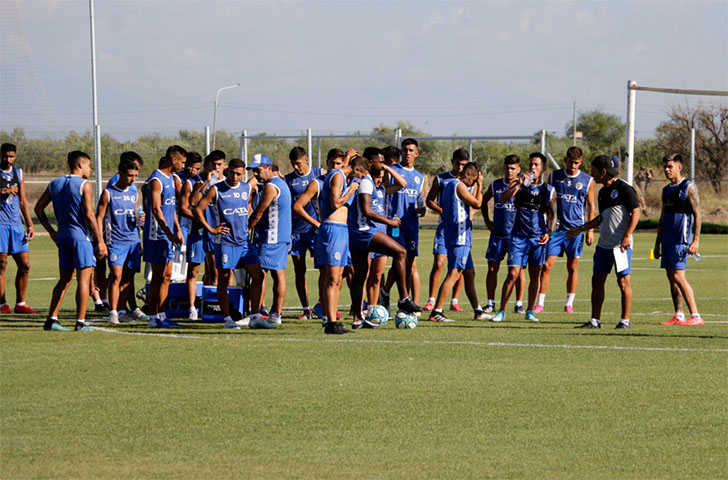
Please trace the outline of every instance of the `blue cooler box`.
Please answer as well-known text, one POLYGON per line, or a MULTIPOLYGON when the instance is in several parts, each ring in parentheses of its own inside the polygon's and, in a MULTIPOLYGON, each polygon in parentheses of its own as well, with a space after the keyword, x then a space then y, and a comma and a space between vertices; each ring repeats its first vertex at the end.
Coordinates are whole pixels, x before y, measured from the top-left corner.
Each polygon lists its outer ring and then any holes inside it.
MULTIPOLYGON (((188 301, 186 283, 184 282, 170 282, 167 299, 167 308, 165 312, 167 318, 188 318, 190 305, 188 301)), ((196 289, 196 297, 201 297, 202 293, 202 282, 197 282, 196 289)))
MULTIPOLYGON (((217 288, 214 286, 202 286, 202 313, 201 318, 202 322, 209 323, 223 322, 224 318, 221 312, 217 296, 217 288)), ((229 304, 231 313, 237 311, 242 315, 244 310, 243 287, 228 287, 229 304)))

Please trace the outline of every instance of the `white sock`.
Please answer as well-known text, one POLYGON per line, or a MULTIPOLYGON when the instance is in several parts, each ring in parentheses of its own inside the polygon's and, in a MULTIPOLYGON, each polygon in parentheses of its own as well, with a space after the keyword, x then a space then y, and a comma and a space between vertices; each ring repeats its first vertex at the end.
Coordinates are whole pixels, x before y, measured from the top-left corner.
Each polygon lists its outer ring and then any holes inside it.
POLYGON ((166 315, 165 312, 161 312, 157 315, 160 320, 164 320, 166 319, 166 315))
MULTIPOLYGON (((25 302, 18 302, 17 301, 16 306, 23 306, 27 303, 25 302)), ((5 303, 4 305, 6 305, 5 303)))
POLYGON ((190 312, 195 311, 196 311, 196 308, 193 306, 192 305, 189 309, 190 312))
POLYGON ((110 316, 117 315, 118 317, 118 313, 117 310, 110 310, 110 316))
POLYGON ((479 311, 483 309, 482 308, 480 304, 478 304, 474 309, 475 311, 479 311))
POLYGON ((696 312, 695 313, 691 313, 690 318, 700 318, 700 314, 696 312))
POLYGON ((630 320, 628 319, 621 319, 620 322, 621 323, 625 324, 629 326, 630 324, 630 320))
POLYGON ((85 319, 78 319, 77 318, 76 323, 81 323, 79 324, 85 325, 85 319))
POLYGON ((434 309, 433 312, 440 313, 444 312, 441 310, 443 309, 434 309))
POLYGON ((97 305, 101 305, 104 303, 100 300, 98 300, 94 302, 96 306, 97 305))
POLYGON ((575 293, 567 293, 566 298, 566 306, 573 306, 573 302, 575 297, 575 293))
POLYGON ((600 320, 596 318, 591 318, 590 322, 594 325, 596 326, 600 324, 600 320))
POLYGON ((544 294, 538 294, 538 298, 537 305, 538 305, 543 307, 545 303, 545 299, 546 295, 544 294))
POLYGON ((685 316, 683 312, 679 312, 674 315, 680 320, 685 320, 685 316))
POLYGON ((494 299, 489 299, 487 303, 487 305, 495 307, 495 303, 494 299))
POLYGON ((451 305, 457 305, 459 303, 459 299, 457 298, 452 298, 451 303, 451 305))
POLYGON ((434 297, 429 297, 428 302, 429 303, 430 303, 434 304, 436 300, 434 297))
POLYGON ((517 300, 515 304, 517 306, 523 306, 523 302, 521 300, 517 300))
POLYGON ((227 323, 231 323, 233 321, 231 316, 227 316, 225 317, 224 318, 224 322, 227 323))

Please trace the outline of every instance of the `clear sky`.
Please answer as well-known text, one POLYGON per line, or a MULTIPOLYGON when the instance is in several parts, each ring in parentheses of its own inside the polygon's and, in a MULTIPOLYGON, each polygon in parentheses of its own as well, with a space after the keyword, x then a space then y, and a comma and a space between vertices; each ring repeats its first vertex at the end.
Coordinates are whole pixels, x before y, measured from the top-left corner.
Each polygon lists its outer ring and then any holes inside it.
MULTIPOLYGON (((471 2, 439 1, 251 1, 95 0, 99 117, 103 131, 124 139, 155 132, 164 134, 211 125, 216 89, 240 82, 242 87, 221 93, 217 127, 225 130, 296 134, 310 127, 319 133, 368 132, 373 126, 405 120, 434 135, 526 135, 543 128, 562 134, 576 100, 578 110, 601 109, 625 118, 628 79, 644 86, 728 90, 728 1, 493 1, 471 2)), ((23 126, 29 135, 89 130, 92 123, 88 0, 2 0, 2 88, 0 92, 0 130, 23 126)), ((650 137, 672 104, 717 101, 715 97, 690 97, 638 92, 637 134, 650 137)))

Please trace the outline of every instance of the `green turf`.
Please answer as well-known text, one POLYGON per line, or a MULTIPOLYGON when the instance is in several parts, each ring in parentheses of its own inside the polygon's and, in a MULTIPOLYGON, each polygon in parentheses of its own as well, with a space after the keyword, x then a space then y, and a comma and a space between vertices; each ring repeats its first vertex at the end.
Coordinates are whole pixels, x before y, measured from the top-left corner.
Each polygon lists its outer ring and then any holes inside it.
MULTIPOLYGON (((637 234, 633 278, 635 290, 631 330, 614 331, 619 311, 618 290, 610 278, 602 330, 585 332, 571 327, 588 319, 591 246, 586 249, 573 317, 561 313, 565 281, 564 263, 557 263, 541 324, 524 323, 522 316, 510 313, 503 324, 470 321, 472 312, 452 315, 458 321, 448 325, 422 322, 415 331, 396 330, 392 324, 339 338, 326 338, 315 321, 301 322, 288 317, 280 330, 229 332, 216 325, 191 324, 172 332, 151 331, 142 324, 85 334, 42 332, 42 317, 0 316, 1 478, 532 478, 725 478, 727 453, 728 333, 728 237, 705 235, 701 243, 702 263, 690 260, 688 273, 707 323, 704 327, 661 327, 657 323, 670 317, 667 282, 658 262, 645 259, 655 234, 637 234)), ((46 309, 53 282, 38 279, 56 277, 54 247, 46 236, 33 240, 30 305, 46 309)), ((432 230, 422 232, 420 272, 424 283, 429 272, 432 230)), ((476 264, 482 265, 487 233, 475 232, 476 264)), ((484 266, 477 267, 478 292, 484 296, 484 266)), ((286 305, 297 305, 292 279, 286 305)), ((66 309, 61 321, 70 326, 74 315, 66 309)), ((64 306, 72 309, 71 291, 64 306)), ((9 280, 15 275, 11 260, 9 280)))

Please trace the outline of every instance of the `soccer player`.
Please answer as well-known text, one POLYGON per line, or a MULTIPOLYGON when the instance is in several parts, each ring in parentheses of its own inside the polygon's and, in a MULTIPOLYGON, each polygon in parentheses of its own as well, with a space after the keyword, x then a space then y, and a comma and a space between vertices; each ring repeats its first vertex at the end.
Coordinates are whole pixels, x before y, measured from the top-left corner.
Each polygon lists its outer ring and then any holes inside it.
MULTIPOLYGON (((248 230, 248 215, 250 206, 251 188, 249 184, 243 181, 245 174, 245 165, 241 159, 232 159, 228 166, 225 180, 217 183, 210 188, 194 209, 195 220, 214 238, 215 259, 218 271, 217 298, 225 321, 224 329, 240 329, 239 325, 233 320, 230 314, 227 288, 230 284, 233 269, 244 268, 251 277, 249 292, 250 310, 253 315, 259 314, 262 298, 262 283, 264 275, 257 252, 250 242, 248 230), (215 227, 209 224, 205 212, 210 205, 217 222, 215 227), (216 203, 211 205, 214 198, 216 203)), ((252 325, 263 328, 276 328, 275 324, 262 321, 252 325)))
MULTIPOLYGON (((505 192, 511 183, 518 178, 520 171, 520 160, 518 156, 513 154, 505 156, 503 164, 504 172, 503 178, 494 180, 483 195, 481 211, 487 228, 490 232, 488 245, 485 256, 488 264, 488 270, 486 278, 486 286, 488 301, 483 311, 488 314, 495 312, 495 296, 497 285, 497 279, 500 266, 508 251, 508 246, 515 216, 515 209, 513 197, 506 202, 500 201, 500 195, 505 192), (488 202, 493 199, 493 218, 491 221, 488 207, 488 202)), ((515 285, 516 295, 517 300, 514 309, 515 313, 525 314, 522 301, 525 288, 525 269, 521 269, 520 273, 515 285)))
POLYGON ((384 151, 375 147, 368 147, 363 151, 367 172, 364 177, 356 177, 354 181, 361 183, 348 214, 349 241, 354 271, 351 292, 354 315, 353 329, 365 327, 374 328, 375 326, 366 322, 361 313, 364 288, 369 271, 370 251, 393 257, 393 268, 397 275, 396 282, 400 297, 398 309, 410 312, 418 312, 422 309, 414 304, 406 292, 406 250, 397 242, 379 230, 375 222, 383 223, 390 227, 397 228, 402 222, 398 219, 390 219, 376 213, 372 207, 372 200, 375 190, 375 185, 372 175, 379 175, 379 170, 386 170, 393 182, 385 189, 385 193, 392 194, 406 187, 405 179, 391 167, 384 164, 384 151))
POLYGON ((286 182, 272 169, 272 161, 266 155, 256 154, 247 169, 252 171, 258 183, 258 203, 249 221, 249 229, 255 228, 259 236, 260 244, 258 253, 263 271, 270 271, 273 279, 273 304, 271 310, 271 320, 277 324, 281 324, 281 314, 286 292, 285 270, 292 237, 291 194, 286 182))
POLYGON ((541 273, 540 288, 537 305, 534 309, 534 313, 543 313, 546 295, 549 285, 550 272, 555 263, 557 256, 562 256, 565 252, 567 259, 567 265, 566 298, 564 311, 568 313, 574 313, 573 306, 578 280, 578 263, 582 254, 584 239, 589 247, 594 241, 593 229, 586 230, 586 235, 580 235, 574 238, 566 238, 566 232, 570 229, 581 224, 594 217, 594 183, 592 177, 584 172, 580 171, 583 153, 579 147, 573 146, 568 148, 565 159, 565 168, 552 171, 549 177, 549 184, 553 186, 556 192, 557 213, 559 225, 547 244, 546 253, 546 259, 541 273))
POLYGON ((138 169, 135 162, 128 160, 122 160, 118 165, 119 178, 114 184, 107 186, 99 199, 96 214, 96 219, 99 230, 104 232, 105 243, 108 251, 107 260, 109 264, 110 274, 108 282, 110 310, 108 320, 109 324, 120 324, 120 317, 117 309, 119 305, 126 305, 127 297, 130 292, 129 285, 135 274, 140 270, 141 260, 141 244, 136 221, 135 211, 138 204, 137 190, 132 188, 138 174, 138 169))
POLYGON ((30 215, 30 211, 26 196, 23 171, 14 165, 17 157, 17 149, 15 145, 10 143, 3 143, 0 147, 0 313, 38 314, 39 313, 26 304, 25 298, 29 275, 30 266, 28 242, 34 238, 34 226, 30 215), (15 281, 16 299, 15 308, 11 311, 6 299, 6 281, 5 277, 8 260, 8 255, 12 255, 17 267, 15 281), (25 220, 26 229, 22 228, 25 220))
POLYGON ((202 247, 202 226, 194 220, 190 198, 194 185, 202 181, 198 173, 202 166, 202 158, 198 152, 188 152, 184 170, 176 174, 182 184, 178 197, 178 215, 186 249, 184 258, 187 262, 186 285, 189 307, 188 320, 194 321, 198 319, 197 310, 195 306, 198 279, 200 265, 204 259, 204 253, 202 247))
MULTIPOLYGON (((451 161, 452 165, 451 170, 437 175, 433 181, 426 198, 426 206, 440 215, 433 243, 433 253, 434 259, 429 279, 429 298, 427 304, 423 307, 423 311, 430 311, 434 308, 435 298, 443 269, 447 259, 447 250, 444 239, 444 226, 442 217, 441 196, 440 184, 447 180, 456 179, 464 165, 469 162, 469 152, 462 147, 453 152, 451 161)), ((453 291, 450 310, 463 311, 458 302, 459 293, 463 282, 462 277, 456 281, 453 291)))
POLYGON ((443 226, 444 240, 447 251, 448 272, 438 292, 436 302, 429 318, 433 321, 440 322, 453 321, 444 315, 442 309, 447 296, 462 276, 464 280, 466 294, 474 310, 474 320, 483 320, 487 318, 478 301, 475 285, 475 271, 471 253, 472 247, 472 222, 470 212, 471 208, 477 209, 481 208, 482 196, 482 175, 476 163, 470 162, 465 164, 459 172, 457 178, 443 180, 439 187, 440 191, 439 204, 442 208, 441 217, 443 226))
POLYGON ((551 185, 543 183, 541 179, 545 165, 545 157, 537 152, 529 155, 529 174, 525 173, 509 184, 508 188, 500 196, 500 202, 506 202, 514 198, 515 217, 508 248, 508 275, 503 285, 500 309, 492 319, 495 323, 505 320, 505 308, 522 269, 527 265, 529 276, 528 303, 525 319, 532 322, 538 322, 533 310, 538 292, 541 269, 545 259, 546 247, 550 234, 554 231, 556 216, 555 192, 551 185))
POLYGON ((607 155, 599 155, 592 161, 591 174, 595 182, 603 185, 598 194, 599 215, 582 225, 570 229, 567 233, 567 238, 574 238, 584 231, 599 226, 600 235, 594 252, 591 301, 592 305, 591 320, 574 328, 601 328, 600 318, 604 297, 604 288, 606 280, 614 265, 618 285, 621 291, 621 319, 615 329, 627 329, 631 327, 629 318, 632 298, 632 290, 630 280, 630 268, 632 253, 632 234, 639 220, 640 215, 639 202, 634 188, 619 178, 619 171, 607 155))
POLYGON ((159 168, 150 175, 144 185, 145 195, 144 203, 146 219, 143 232, 144 246, 143 256, 145 262, 151 263, 152 275, 147 294, 150 319, 149 328, 167 328, 181 326, 175 322, 167 320, 162 308, 167 296, 172 270, 172 263, 175 246, 181 246, 183 241, 176 210, 176 193, 174 180, 172 174, 181 170, 186 159, 186 151, 181 147, 174 145, 167 149, 165 156, 160 159, 159 168))
POLYGON ((687 256, 698 254, 702 217, 697 185, 682 176, 683 160, 680 154, 669 154, 663 158, 663 170, 670 183, 662 189, 662 209, 654 248, 655 258, 661 258, 661 268, 665 269, 675 310, 674 316, 669 320, 661 323, 661 325, 673 325, 694 326, 703 325, 704 321, 698 312, 693 290, 685 275, 687 256), (685 318, 682 301, 684 299, 690 312, 689 320, 685 318))
MULTIPOLYGON (((292 219, 292 239, 290 253, 294 268, 296 289, 303 309, 303 313, 298 320, 312 319, 308 296, 308 290, 305 277, 306 271, 306 251, 313 257, 313 251, 316 233, 316 228, 310 223, 305 221, 302 217, 295 215, 292 219)), ((289 158, 293 171, 286 175, 284 179, 289 188, 293 204, 304 193, 310 183, 327 171, 317 167, 311 167, 306 151, 301 146, 296 146, 289 152, 289 158)), ((318 214, 312 202, 308 201, 303 207, 311 217, 318 219, 318 214)))
POLYGON ((93 331, 85 322, 85 317, 89 296, 91 277, 96 261, 108 254, 94 215, 93 200, 93 188, 87 180, 91 173, 91 161, 88 155, 80 151, 71 151, 67 158, 70 174, 53 179, 38 200, 34 208, 37 217, 58 247, 59 257, 59 279, 53 290, 47 319, 42 328, 47 331, 64 331, 69 330, 60 325, 57 317, 61 304, 73 278, 75 269, 77 278, 75 331, 93 331), (52 202, 58 229, 54 229, 45 213, 45 208, 52 202), (92 243, 90 234, 96 239, 96 248, 92 243))
MULTIPOLYGON (((388 234, 404 247, 407 252, 406 272, 407 276, 407 291, 414 304, 419 304, 420 286, 420 278, 416 263, 418 252, 419 226, 419 216, 426 212, 423 193, 425 184, 425 176, 414 168, 415 160, 419 154, 417 139, 408 138, 402 141, 400 163, 391 166, 394 170, 406 180, 407 187, 394 194, 390 198, 390 210, 387 215, 391 218, 398 218, 402 221, 399 230, 399 235, 392 235, 392 227, 388 227, 388 234)), ((389 292, 396 279, 396 270, 390 268, 387 280, 380 294, 380 302, 385 308, 389 308, 389 292)), ((390 177, 389 184, 394 183, 390 177)))

